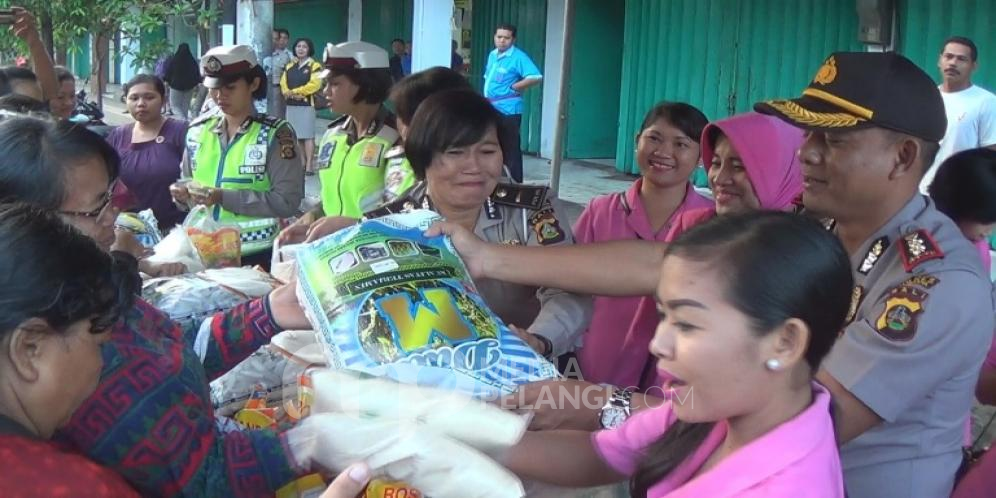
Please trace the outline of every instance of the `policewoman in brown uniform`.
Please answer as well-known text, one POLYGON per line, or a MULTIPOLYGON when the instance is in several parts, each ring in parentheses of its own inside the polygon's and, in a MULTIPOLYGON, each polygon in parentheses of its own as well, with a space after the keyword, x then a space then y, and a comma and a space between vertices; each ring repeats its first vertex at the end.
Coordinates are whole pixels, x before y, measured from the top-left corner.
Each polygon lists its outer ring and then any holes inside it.
POLYGON ((846 489, 850 498, 934 498, 950 495, 955 474, 961 462, 963 434, 981 364, 989 346, 993 331, 991 285, 975 250, 950 219, 936 210, 932 201, 919 193, 918 184, 932 161, 947 127, 942 99, 931 78, 910 61, 895 53, 832 53, 799 99, 762 102, 755 109, 781 118, 808 131, 800 152, 804 182, 803 203, 807 210, 822 215, 850 253, 855 283, 849 321, 817 376, 833 395, 835 420, 846 489))
MULTIPOLYGON (((398 200, 364 213, 367 219, 415 209, 432 209, 450 221, 461 224, 486 240, 502 244, 540 246, 573 244, 568 225, 558 218, 546 187, 521 185, 500 182, 504 162, 496 133, 500 116, 485 98, 469 90, 451 90, 432 95, 418 107, 405 140, 405 150, 419 183, 398 200)), ((534 349, 548 357, 555 357, 572 350, 586 327, 591 313, 591 298, 555 289, 526 286, 479 278, 475 283, 492 310, 508 324, 516 326, 534 349)))
POLYGON ((278 234, 281 219, 296 215, 304 192, 303 172, 293 129, 285 120, 257 114, 252 100, 265 97, 267 88, 265 75, 252 49, 244 45, 214 47, 201 58, 201 71, 212 98, 218 105, 218 112, 206 114, 189 124, 181 167, 183 177, 199 184, 199 188, 191 188, 192 183, 176 183, 169 188, 174 199, 183 208, 199 204, 209 206, 214 219, 222 223, 238 226, 241 234, 242 264, 269 267, 273 242, 278 234))

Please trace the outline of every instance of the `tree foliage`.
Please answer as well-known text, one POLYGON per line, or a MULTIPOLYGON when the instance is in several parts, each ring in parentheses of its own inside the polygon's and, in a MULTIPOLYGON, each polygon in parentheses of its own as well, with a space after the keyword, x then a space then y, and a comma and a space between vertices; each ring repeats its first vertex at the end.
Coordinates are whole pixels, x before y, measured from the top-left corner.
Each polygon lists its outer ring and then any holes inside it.
MULTIPOLYGON (((119 31, 124 39, 141 40, 135 44, 121 43, 120 54, 133 57, 132 65, 136 68, 152 67, 157 59, 172 50, 169 41, 156 36, 171 19, 177 19, 201 33, 211 28, 221 14, 216 1, 206 0, 0 0, 0 6, 19 5, 33 12, 41 24, 46 17, 51 21, 52 31, 51 36, 57 49, 71 53, 82 49, 88 34, 95 38, 112 39, 119 31)), ((26 53, 26 48, 21 41, 0 27, 0 57, 7 63, 16 55, 26 53)))

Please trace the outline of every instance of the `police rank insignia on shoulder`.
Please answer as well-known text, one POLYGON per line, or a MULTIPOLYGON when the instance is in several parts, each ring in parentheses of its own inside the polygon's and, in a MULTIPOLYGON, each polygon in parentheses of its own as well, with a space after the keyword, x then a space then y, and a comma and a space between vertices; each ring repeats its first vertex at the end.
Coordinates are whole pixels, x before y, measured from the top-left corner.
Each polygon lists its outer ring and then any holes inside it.
POLYGON ((535 210, 541 210, 546 203, 548 187, 539 185, 523 185, 499 184, 495 190, 491 197, 494 202, 498 204, 535 210))
POLYGON ((889 241, 887 237, 883 236, 873 242, 865 256, 858 270, 858 272, 864 275, 868 274, 878 261, 889 245, 889 241))
POLYGON ((559 243, 566 240, 566 234, 559 224, 559 220, 556 217, 552 209, 548 207, 537 212, 530 217, 530 222, 540 245, 546 245, 559 243))
POLYGON ((926 261, 930 260, 943 258, 944 254, 939 247, 936 242, 926 230, 921 229, 907 234, 902 237, 900 248, 900 254, 904 267, 907 272, 911 272, 914 268, 926 261))
POLYGON ((276 133, 276 137, 280 151, 280 157, 283 159, 294 159, 296 156, 296 146, 293 134, 289 126, 283 126, 276 133))
POLYGON ((898 342, 905 342, 911 340, 915 335, 918 317, 924 310, 923 302, 927 297, 927 293, 915 287, 905 285, 901 285, 891 291, 886 299, 885 308, 875 323, 876 329, 882 336, 891 341, 898 342))

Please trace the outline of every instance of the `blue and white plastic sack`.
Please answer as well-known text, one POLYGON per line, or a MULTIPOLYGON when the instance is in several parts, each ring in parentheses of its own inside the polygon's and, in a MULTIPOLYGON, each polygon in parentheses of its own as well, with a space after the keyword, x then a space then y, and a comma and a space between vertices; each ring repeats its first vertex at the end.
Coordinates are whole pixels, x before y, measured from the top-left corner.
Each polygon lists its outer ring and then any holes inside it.
POLYGON ((365 221, 297 249, 298 295, 325 351, 329 366, 392 378, 401 382, 451 389, 479 398, 491 399, 513 392, 520 384, 557 377, 556 368, 522 341, 490 310, 477 291, 463 262, 447 237, 425 238, 422 232, 440 217, 432 211, 417 211, 365 221))

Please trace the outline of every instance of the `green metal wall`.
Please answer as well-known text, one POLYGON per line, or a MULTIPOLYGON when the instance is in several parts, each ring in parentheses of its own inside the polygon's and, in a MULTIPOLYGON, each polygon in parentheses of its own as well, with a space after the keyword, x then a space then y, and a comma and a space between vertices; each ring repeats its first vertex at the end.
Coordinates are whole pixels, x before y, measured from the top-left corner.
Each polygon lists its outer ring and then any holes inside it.
MULTIPOLYGON (((517 40, 516 45, 527 53, 542 71, 544 67, 546 35, 546 0, 473 0, 472 11, 471 83, 480 90, 483 84, 484 67, 489 53, 494 49, 493 37, 496 26, 501 23, 511 23, 517 27, 517 40)), ((542 84, 527 90, 524 96, 525 104, 521 128, 522 150, 527 152, 538 153, 540 146, 541 132, 542 84)))
POLYGON ((76 78, 82 81, 90 78, 91 64, 91 41, 89 35, 77 38, 70 47, 67 52, 67 58, 71 59, 73 71, 76 78))
POLYGON ((857 39, 857 16, 854 2, 841 0, 626 0, 626 6, 619 130, 616 151, 616 168, 622 172, 637 173, 633 159, 633 138, 645 112, 655 103, 662 100, 683 101, 697 106, 712 120, 749 110, 757 100, 797 95, 808 82, 827 54, 833 51, 864 49, 857 39))
POLYGON ((618 129, 620 78, 622 63, 625 3, 620 1, 590 0, 578 0, 575 4, 573 27, 574 31, 568 97, 565 151, 567 158, 606 158, 615 156, 618 129))
POLYGON ((897 51, 904 54, 919 65, 939 83, 941 78, 937 65, 941 45, 948 37, 956 35, 969 37, 975 42, 979 50, 979 68, 973 76, 973 82, 991 90, 996 89, 996 0, 948 0, 943 2, 932 0, 901 0, 898 10, 897 51))
POLYGON ((382 47, 391 52, 390 44, 393 39, 400 38, 410 41, 412 37, 413 11, 413 0, 364 0, 362 6, 362 40, 382 47))
POLYGON ((338 43, 346 41, 347 35, 348 9, 348 0, 301 0, 274 4, 274 27, 289 29, 291 44, 296 39, 302 37, 310 38, 316 46, 316 57, 323 48, 327 42, 338 43))

